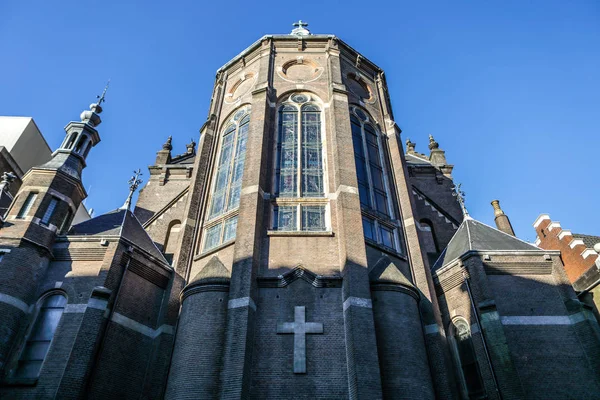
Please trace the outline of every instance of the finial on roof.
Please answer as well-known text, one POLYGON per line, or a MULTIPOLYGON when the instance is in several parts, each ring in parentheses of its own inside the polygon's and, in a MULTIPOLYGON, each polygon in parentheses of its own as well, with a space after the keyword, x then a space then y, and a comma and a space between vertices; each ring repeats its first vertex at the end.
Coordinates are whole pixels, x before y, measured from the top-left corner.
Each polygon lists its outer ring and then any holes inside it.
POLYGON ((140 169, 136 170, 138 171, 134 171, 133 170, 134 174, 128 182, 129 184, 130 191, 126 201, 125 202, 121 209, 128 210, 130 209, 132 198, 134 193, 142 182, 142 178, 141 180, 140 177, 142 174, 140 169))
POLYGON ((96 104, 98 105, 96 106, 101 106, 101 102, 105 102, 105 95, 109 86, 110 83, 110 79, 109 79, 106 84, 104 89, 101 95, 96 96, 98 100, 96 104))
POLYGON ((462 191, 461 186, 462 184, 458 183, 460 184, 455 184, 452 188, 452 195, 457 198, 457 202, 458 201, 462 211, 464 219, 465 218, 471 218, 467 210, 464 197, 466 196, 466 192, 462 191))
POLYGON ((9 188, 8 187, 17 177, 14 173, 10 172, 4 172, 1 177, 1 182, 4 186, 5 188, 9 188))
POLYGON ((439 144, 435 141, 434 137, 430 134, 429 137, 429 149, 432 150, 437 149, 439 148, 439 144))
POLYGON ((412 142, 411 141, 409 138, 407 138, 406 143, 407 149, 407 153, 414 153, 415 151, 415 149, 416 143, 412 142))
POLYGON ((305 36, 310 35, 310 31, 306 28, 308 25, 308 23, 301 21, 303 20, 298 20, 300 21, 293 23, 294 28, 291 33, 292 35, 305 36))
POLYGON ((4 191, 8 192, 9 189, 11 184, 17 177, 16 175, 11 172, 4 172, 1 177, 0 186, 0 197, 4 191))
POLYGON ((167 139, 167 141, 162 145, 162 149, 171 151, 172 149, 172 136, 169 136, 167 139))
POLYGON ((103 110, 100 103, 105 102, 105 95, 107 91, 110 81, 109 79, 101 95, 96 96, 98 100, 94 103, 90 104, 90 110, 84 110, 80 115, 81 121, 86 123, 94 127, 98 126, 102 122, 99 115, 103 110))
POLYGON ((191 142, 188 144, 186 144, 187 154, 191 154, 195 153, 196 142, 195 142, 193 138, 191 138, 191 142))

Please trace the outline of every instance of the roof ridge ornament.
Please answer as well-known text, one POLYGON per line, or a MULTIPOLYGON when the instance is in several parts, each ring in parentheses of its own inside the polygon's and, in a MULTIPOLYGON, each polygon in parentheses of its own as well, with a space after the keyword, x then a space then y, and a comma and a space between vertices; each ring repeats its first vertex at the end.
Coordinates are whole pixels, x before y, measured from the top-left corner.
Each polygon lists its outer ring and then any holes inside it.
POLYGON ((451 189, 452 189, 452 196, 456 197, 457 200, 461 208, 463 215, 464 219, 471 219, 465 204, 465 199, 466 194, 461 188, 462 184, 460 182, 459 184, 455 184, 451 189))
POLYGON ((306 28, 308 25, 308 23, 304 22, 300 19, 299 21, 292 24, 295 28, 292 30, 291 35, 304 36, 306 36, 311 35, 310 31, 306 28))
POLYGON ((140 177, 142 174, 140 169, 137 170, 133 170, 134 174, 130 179, 128 182, 129 184, 130 191, 128 196, 124 204, 120 209, 125 210, 130 210, 133 195, 139 186, 143 181, 140 177))

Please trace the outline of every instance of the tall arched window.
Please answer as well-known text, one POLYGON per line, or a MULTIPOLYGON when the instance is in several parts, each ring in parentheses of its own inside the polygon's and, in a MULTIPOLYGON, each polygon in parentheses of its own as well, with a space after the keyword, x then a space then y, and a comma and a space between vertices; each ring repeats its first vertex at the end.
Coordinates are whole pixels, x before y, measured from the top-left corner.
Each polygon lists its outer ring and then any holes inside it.
POLYGON ((221 244, 234 239, 237 226, 237 211, 239 206, 249 124, 250 118, 249 109, 245 108, 236 112, 224 129, 220 147, 219 155, 215 170, 212 193, 204 237, 203 251, 207 251, 221 244))
POLYGON ((323 151, 323 139, 321 125, 321 108, 312 100, 310 95, 298 93, 290 96, 282 105, 279 110, 279 122, 277 140, 277 152, 275 170, 275 189, 274 228, 280 231, 327 231, 326 213, 327 201, 325 195, 323 151))
POLYGON ((399 238, 399 222, 396 218, 392 201, 391 186, 387 169, 387 155, 383 146, 384 141, 370 117, 363 110, 353 107, 350 117, 359 195, 363 216, 363 230, 366 239, 379 245, 400 252, 401 248, 399 238))
POLYGON ((469 324, 464 318, 456 318, 452 321, 453 337, 455 345, 456 358, 461 367, 463 388, 469 399, 478 399, 485 398, 485 389, 482 381, 472 340, 471 332, 469 324))
POLYGON ((41 368, 46 356, 67 302, 67 298, 63 294, 53 293, 43 299, 34 323, 20 357, 14 376, 20 378, 38 378, 41 368))

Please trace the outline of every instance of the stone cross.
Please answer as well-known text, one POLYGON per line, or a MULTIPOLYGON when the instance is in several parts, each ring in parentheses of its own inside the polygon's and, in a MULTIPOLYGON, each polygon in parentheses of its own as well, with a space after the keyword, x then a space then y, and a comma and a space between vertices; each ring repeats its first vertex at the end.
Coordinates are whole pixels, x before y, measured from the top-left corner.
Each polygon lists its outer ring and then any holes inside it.
POLYGON ((277 326, 277 334, 294 334, 294 367, 293 372, 297 374, 302 374, 306 373, 306 334, 323 334, 323 323, 306 322, 306 311, 305 306, 295 306, 295 321, 280 323, 277 326))
POLYGON ((294 26, 301 29, 306 27, 307 25, 308 27, 308 23, 301 21, 303 20, 298 20, 300 21, 293 23, 293 27, 294 26))

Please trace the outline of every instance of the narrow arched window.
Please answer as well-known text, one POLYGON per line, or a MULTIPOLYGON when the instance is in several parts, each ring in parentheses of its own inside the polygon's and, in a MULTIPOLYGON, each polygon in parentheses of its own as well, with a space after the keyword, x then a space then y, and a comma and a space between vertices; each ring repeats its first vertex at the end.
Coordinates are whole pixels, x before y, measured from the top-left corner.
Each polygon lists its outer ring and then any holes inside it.
POLYGON ((82 150, 85 143, 87 142, 88 138, 87 136, 83 135, 81 135, 76 146, 75 151, 77 153, 81 153, 82 150))
POLYGON ((371 118, 361 109, 355 107, 351 109, 350 119, 359 196, 363 215, 363 231, 366 240, 397 252, 401 251, 399 236, 399 221, 396 219, 392 200, 393 198, 391 189, 393 185, 389 178, 387 164, 387 156, 384 146, 384 140, 379 133, 371 118))
POLYGON ((325 194, 323 143, 321 113, 321 109, 309 94, 293 94, 282 105, 279 110, 279 121, 277 139, 277 149, 274 184, 275 188, 274 223, 274 229, 281 231, 325 231, 327 227, 326 216, 327 201, 325 194))
POLYGON ((27 339, 26 343, 19 359, 17 368, 14 374, 15 377, 22 378, 38 378, 42 365, 46 357, 68 299, 62 294, 55 293, 48 296, 43 299, 35 320, 27 339))
POLYGON ((462 374, 462 382, 464 391, 466 391, 470 399, 480 399, 485 395, 485 391, 482 380, 472 339, 469 323, 464 318, 457 318, 452 321, 453 327, 453 338, 455 342, 455 349, 462 374))
POLYGON ((223 243, 234 239, 237 226, 237 211, 239 206, 248 132, 250 118, 249 109, 241 109, 235 113, 224 129, 221 141, 218 160, 215 169, 212 193, 204 237, 203 251, 209 250, 223 243))

